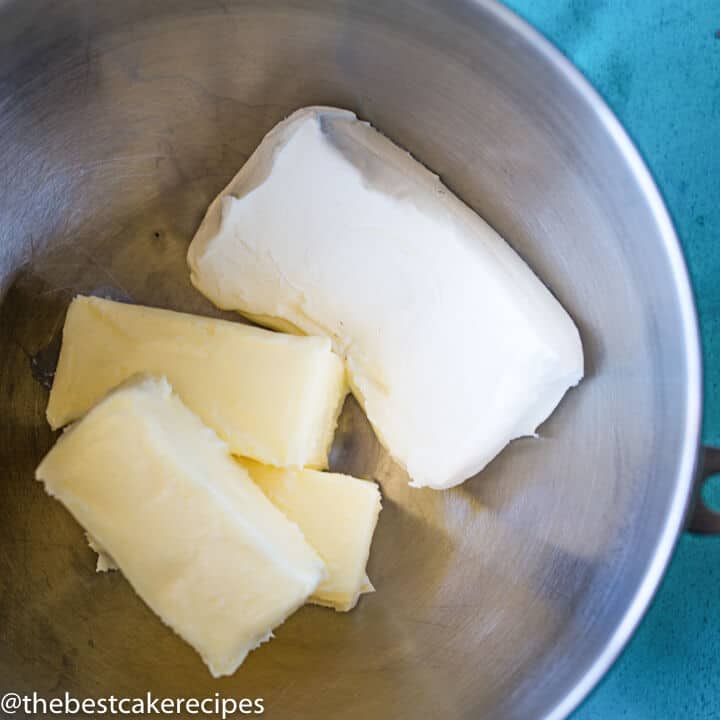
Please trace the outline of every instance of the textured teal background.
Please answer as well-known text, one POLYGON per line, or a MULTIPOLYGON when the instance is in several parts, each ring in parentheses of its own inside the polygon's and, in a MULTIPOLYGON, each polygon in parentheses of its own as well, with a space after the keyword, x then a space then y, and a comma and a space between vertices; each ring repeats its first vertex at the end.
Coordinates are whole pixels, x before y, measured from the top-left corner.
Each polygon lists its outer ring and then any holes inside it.
MULTIPOLYGON (((720 36, 720 0, 505 0, 506 4, 536 27, 574 62, 606 100, 631 135, 653 173, 673 217, 685 251, 696 294, 702 332, 705 376, 704 442, 720 444, 720 36)), ((574 716, 572 720, 707 720, 720 719, 720 539, 685 536, 681 539, 666 578, 641 627, 607 677, 574 716)), ((720 505, 720 483, 714 482, 711 493, 715 506, 720 505)))

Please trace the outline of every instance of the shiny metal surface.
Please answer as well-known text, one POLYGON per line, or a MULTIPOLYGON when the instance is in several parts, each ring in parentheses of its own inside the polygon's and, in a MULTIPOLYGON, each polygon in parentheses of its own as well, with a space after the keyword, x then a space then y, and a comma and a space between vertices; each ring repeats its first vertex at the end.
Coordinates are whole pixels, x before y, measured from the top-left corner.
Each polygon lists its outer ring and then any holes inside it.
POLYGON ((263 696, 268 718, 557 718, 566 715, 601 676, 637 623, 662 574, 684 518, 694 468, 700 411, 700 371, 695 317, 684 265, 668 216, 644 166, 614 118, 568 63, 520 21, 494 2, 407 0, 376 4, 350 0, 190 0, 50 3, 6 0, 0 7, 0 287, 4 296, 0 312, 0 682, 4 691, 132 696, 151 690, 158 696, 263 696), (347 616, 310 606, 299 611, 230 678, 213 681, 196 655, 155 618, 118 574, 98 575, 79 526, 32 478, 35 466, 54 441, 43 415, 48 392, 39 381, 73 292, 112 292, 142 303, 216 315, 216 311, 191 287, 183 255, 206 206, 274 123, 299 106, 318 103, 350 107, 424 162, 510 241, 576 318, 586 348, 588 376, 541 429, 539 438, 516 441, 483 474, 452 491, 413 490, 383 454, 355 404, 346 406, 333 455, 335 467, 376 477, 383 486, 384 504, 369 569, 378 591, 347 616))

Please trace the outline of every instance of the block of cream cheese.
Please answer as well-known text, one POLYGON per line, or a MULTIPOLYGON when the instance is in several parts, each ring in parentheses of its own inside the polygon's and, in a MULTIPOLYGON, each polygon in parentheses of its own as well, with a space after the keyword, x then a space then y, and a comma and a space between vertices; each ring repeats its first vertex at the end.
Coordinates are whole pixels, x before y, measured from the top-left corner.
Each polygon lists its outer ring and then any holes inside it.
POLYGON ((328 576, 316 589, 310 601, 342 611, 351 610, 356 604, 360 594, 373 589, 366 576, 366 568, 372 540, 381 507, 381 497, 376 483, 341 474, 304 469, 277 469, 242 459, 242 464, 270 500, 292 521, 298 525, 307 541, 314 547, 328 568, 328 576))
POLYGON ((233 452, 275 465, 324 467, 346 388, 343 365, 326 338, 301 338, 236 323, 79 295, 72 301, 66 317, 61 351, 47 409, 47 418, 54 429, 78 418, 115 386, 137 373, 143 372, 166 377, 185 404, 224 440, 233 452))
POLYGON ((296 526, 273 505, 229 453, 225 443, 180 401, 165 380, 145 379, 116 390, 62 435, 37 469, 36 478, 44 482, 47 492, 62 502, 102 550, 107 552, 143 600, 171 627, 199 652, 215 677, 233 673, 252 649, 271 636, 272 630, 307 600, 327 574, 323 562, 296 526))
POLYGON ((345 361, 350 385, 386 450, 407 469, 415 486, 449 488, 481 470, 513 438, 532 434, 583 375, 583 353, 577 328, 559 303, 503 239, 416 160, 347 110, 313 107, 299 110, 274 128, 210 207, 189 248, 188 259, 193 284, 220 308, 234 309, 267 325, 328 337, 345 361))

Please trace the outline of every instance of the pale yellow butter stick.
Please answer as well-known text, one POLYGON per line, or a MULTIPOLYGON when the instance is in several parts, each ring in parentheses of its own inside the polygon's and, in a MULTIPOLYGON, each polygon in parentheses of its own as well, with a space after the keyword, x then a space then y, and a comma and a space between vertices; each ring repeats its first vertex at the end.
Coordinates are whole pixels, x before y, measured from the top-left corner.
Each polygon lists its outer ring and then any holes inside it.
POLYGON ((242 458, 240 461, 265 494, 286 516, 300 527, 306 539, 315 549, 327 565, 328 575, 312 595, 310 602, 335 608, 340 611, 349 611, 356 605, 359 595, 374 590, 366 575, 366 567, 374 532, 381 507, 381 496, 376 483, 341 474, 309 470, 281 469, 265 466, 242 458))
POLYGON ((324 338, 297 337, 230 322, 154 308, 121 303, 93 297, 78 296, 71 303, 64 326, 61 353, 47 408, 48 423, 55 429, 82 416, 109 391, 138 372, 166 377, 183 402, 225 441, 233 453, 278 466, 325 467, 339 411, 347 391, 342 361, 332 352, 330 341, 324 338))
POLYGON ((44 482, 47 492, 61 501, 85 529, 97 547, 107 552, 143 600, 172 628, 199 652, 215 677, 233 673, 252 649, 271 637, 272 631, 309 598, 326 575, 325 565, 298 528, 273 505, 229 453, 225 444, 182 403, 165 380, 145 379, 116 390, 64 433, 37 469, 36 478, 44 482))

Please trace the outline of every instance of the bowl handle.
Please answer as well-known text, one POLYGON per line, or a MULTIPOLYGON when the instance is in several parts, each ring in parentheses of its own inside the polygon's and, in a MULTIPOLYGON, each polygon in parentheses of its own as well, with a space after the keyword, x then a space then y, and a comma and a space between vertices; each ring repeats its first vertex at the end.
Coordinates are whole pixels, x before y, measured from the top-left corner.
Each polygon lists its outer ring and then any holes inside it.
POLYGON ((707 506, 702 499, 701 490, 706 480, 711 476, 720 473, 720 448, 704 446, 701 451, 701 457, 695 491, 695 504, 694 509, 690 514, 687 528, 690 532, 709 535, 720 534, 720 514, 707 506))

